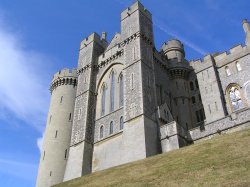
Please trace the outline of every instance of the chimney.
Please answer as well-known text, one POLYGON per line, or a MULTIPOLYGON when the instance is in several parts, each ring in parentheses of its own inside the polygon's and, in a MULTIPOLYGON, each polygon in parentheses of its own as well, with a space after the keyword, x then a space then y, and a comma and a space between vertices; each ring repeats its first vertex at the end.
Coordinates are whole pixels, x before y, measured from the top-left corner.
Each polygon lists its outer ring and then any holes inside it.
POLYGON ((106 40, 107 34, 106 32, 102 32, 101 38, 102 40, 106 40))

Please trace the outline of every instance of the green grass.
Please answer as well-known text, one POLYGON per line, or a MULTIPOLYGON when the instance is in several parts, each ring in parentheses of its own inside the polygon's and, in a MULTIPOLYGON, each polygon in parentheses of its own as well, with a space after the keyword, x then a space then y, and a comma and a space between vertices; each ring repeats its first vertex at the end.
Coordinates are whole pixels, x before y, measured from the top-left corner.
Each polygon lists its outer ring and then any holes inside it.
POLYGON ((232 187, 239 186, 250 186, 250 129, 230 134, 219 136, 210 140, 205 141, 171 152, 151 157, 146 159, 131 163, 112 168, 102 171, 57 185, 54 187, 64 187, 111 186, 119 186, 129 187, 134 186, 138 187, 157 186, 165 186, 174 187, 179 186, 183 187, 218 186, 232 187))

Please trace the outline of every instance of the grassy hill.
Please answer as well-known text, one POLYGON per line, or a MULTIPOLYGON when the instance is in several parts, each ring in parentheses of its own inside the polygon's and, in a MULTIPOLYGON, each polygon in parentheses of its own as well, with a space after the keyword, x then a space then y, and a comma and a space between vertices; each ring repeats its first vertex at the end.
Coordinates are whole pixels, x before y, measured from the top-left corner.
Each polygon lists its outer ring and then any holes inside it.
POLYGON ((171 187, 180 186, 192 187, 197 186, 234 186, 250 186, 250 129, 226 135, 222 135, 210 140, 195 144, 178 150, 148 158, 143 160, 127 164, 102 171, 57 185, 54 187, 65 187, 106 186, 125 186, 129 187, 134 186, 138 187, 151 186, 167 186, 171 187))

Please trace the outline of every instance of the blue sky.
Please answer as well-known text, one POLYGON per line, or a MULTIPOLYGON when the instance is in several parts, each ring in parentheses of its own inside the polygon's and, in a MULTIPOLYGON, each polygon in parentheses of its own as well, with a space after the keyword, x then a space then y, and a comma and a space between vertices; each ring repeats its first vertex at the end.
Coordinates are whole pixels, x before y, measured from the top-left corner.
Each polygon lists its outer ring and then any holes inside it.
MULTIPOLYGON (((80 41, 94 31, 100 33, 104 31, 108 32, 109 41, 115 33, 120 31, 120 12, 135 1, 129 0, 76 0, 72 1, 60 0, 36 0, 0 0, 0 121, 0 187, 33 187, 35 183, 40 153, 39 148, 46 122, 50 96, 49 86, 53 73, 65 67, 76 67, 80 41)), ((158 50, 163 42, 173 38, 177 38, 183 41, 186 51, 186 56, 188 60, 201 58, 208 53, 221 52, 229 49, 237 44, 244 43, 244 34, 241 21, 245 18, 250 19, 250 0, 229 1, 225 0, 141 0, 146 8, 153 14, 155 43, 158 50)))

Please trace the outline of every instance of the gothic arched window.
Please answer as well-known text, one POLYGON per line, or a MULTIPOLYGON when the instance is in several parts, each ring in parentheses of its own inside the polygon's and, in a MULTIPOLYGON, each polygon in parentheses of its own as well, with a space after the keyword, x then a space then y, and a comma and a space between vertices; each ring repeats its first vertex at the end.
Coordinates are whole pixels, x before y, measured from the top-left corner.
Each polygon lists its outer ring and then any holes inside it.
POLYGON ((236 65, 237 71, 241 71, 242 69, 242 68, 239 62, 236 62, 236 65))
POLYGON ((199 89, 199 86, 197 78, 195 81, 196 89, 199 89))
POLYGON ((100 139, 104 138, 103 137, 103 126, 101 126, 100 129, 100 139))
POLYGON ((190 83, 190 89, 193 90, 194 90, 194 85, 192 81, 190 83))
POLYGON ((102 87, 101 103, 101 115, 102 117, 105 113, 105 107, 106 93, 106 89, 104 83, 102 87))
POLYGON ((124 127, 124 123, 123 116, 121 116, 120 121, 120 129, 121 131, 124 127))
POLYGON ((111 73, 111 83, 110 98, 110 110, 111 112, 114 111, 114 100, 115 86, 115 75, 113 70, 111 73))
POLYGON ((243 108, 243 103, 240 91, 238 86, 232 86, 228 91, 229 97, 231 104, 232 110, 235 111, 240 109, 243 108))
POLYGON ((124 85, 123 76, 121 73, 120 77, 120 81, 119 84, 120 82, 119 88, 120 86, 120 96, 119 94, 120 102, 120 107, 122 107, 124 103, 124 85))
POLYGON ((110 124, 110 134, 113 134, 113 121, 111 121, 110 124))

